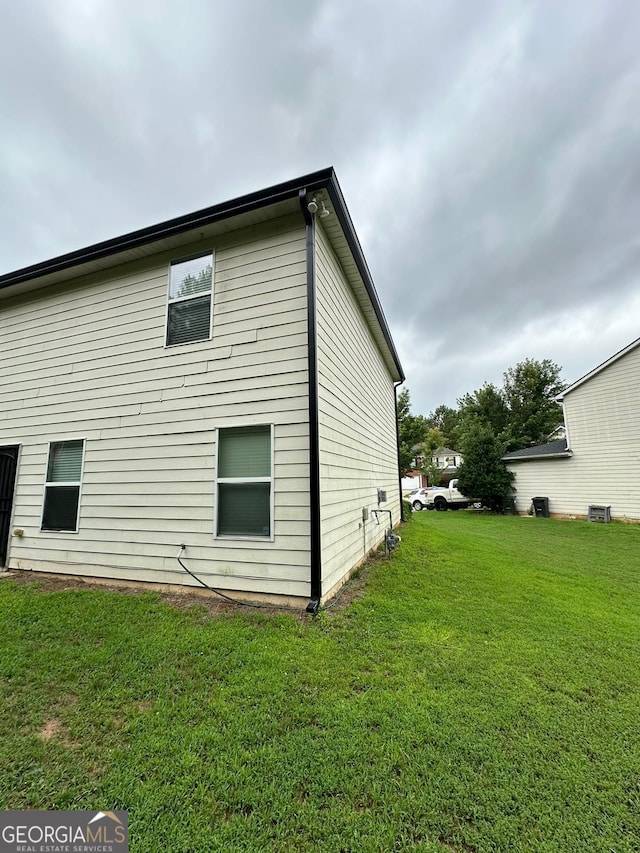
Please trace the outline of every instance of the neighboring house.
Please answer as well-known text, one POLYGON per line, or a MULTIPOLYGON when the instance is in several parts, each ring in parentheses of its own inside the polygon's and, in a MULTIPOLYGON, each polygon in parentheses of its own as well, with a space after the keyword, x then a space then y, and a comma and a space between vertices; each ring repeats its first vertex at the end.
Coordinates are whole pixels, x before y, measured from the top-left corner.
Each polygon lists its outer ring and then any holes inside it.
POLYGON ((560 424, 550 433, 548 437, 548 441, 553 441, 566 438, 566 427, 564 424, 560 424))
POLYGON ((426 487, 427 483, 427 476, 417 471, 412 471, 401 478, 401 488, 403 493, 412 491, 419 488, 426 487))
POLYGON ((612 519, 640 519, 640 359, 640 337, 569 387, 556 398, 563 404, 566 436, 543 445, 510 452, 503 457, 508 469, 515 474, 514 484, 517 510, 522 513, 529 509, 533 497, 548 497, 551 515, 587 517, 589 505, 610 506, 612 519))
POLYGON ((432 455, 432 464, 443 470, 449 468, 456 469, 463 463, 463 456, 458 452, 449 448, 437 448, 432 455))
MULTIPOLYGON (((403 494, 428 485, 427 476, 421 472, 420 468, 424 461, 423 456, 416 455, 410 463, 415 467, 401 478, 401 489, 403 494)), ((420 449, 421 445, 415 445, 412 449, 415 451, 420 449)))
POLYGON ((405 378, 334 171, 328 169, 0 277, 0 566, 135 581, 195 585, 176 557, 207 584, 229 594, 306 603, 313 611, 381 539, 389 516, 373 516, 371 510, 390 510, 393 526, 401 519, 394 387, 405 378))
MULTIPOLYGON (((443 480, 447 481, 456 476, 457 468, 463 463, 463 458, 461 454, 448 448, 438 448, 434 452, 431 458, 431 464, 441 469, 443 480)), ((403 493, 409 491, 419 488, 426 487, 429 485, 427 476, 419 470, 425 461, 424 456, 417 456, 412 463, 417 469, 410 472, 402 478, 401 485, 403 493)))

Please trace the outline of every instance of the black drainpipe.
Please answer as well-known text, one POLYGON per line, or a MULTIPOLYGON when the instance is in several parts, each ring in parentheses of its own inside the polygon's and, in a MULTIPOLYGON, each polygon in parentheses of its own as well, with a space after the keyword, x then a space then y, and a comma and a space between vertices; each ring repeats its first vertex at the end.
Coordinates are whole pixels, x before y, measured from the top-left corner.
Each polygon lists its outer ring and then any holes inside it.
POLYGON ((308 394, 310 466, 310 600, 305 611, 315 615, 319 609, 322 592, 320 506, 319 428, 318 403, 316 305, 315 244, 315 219, 308 209, 307 190, 302 188, 299 193, 299 200, 306 227, 307 310, 308 332, 308 394))
POLYGON ((400 503, 400 519, 404 522, 403 500, 402 487, 402 475, 400 461, 400 442, 398 418, 397 403, 397 389, 401 383, 394 384, 395 419, 396 433, 397 456, 398 464, 398 479, 400 503))

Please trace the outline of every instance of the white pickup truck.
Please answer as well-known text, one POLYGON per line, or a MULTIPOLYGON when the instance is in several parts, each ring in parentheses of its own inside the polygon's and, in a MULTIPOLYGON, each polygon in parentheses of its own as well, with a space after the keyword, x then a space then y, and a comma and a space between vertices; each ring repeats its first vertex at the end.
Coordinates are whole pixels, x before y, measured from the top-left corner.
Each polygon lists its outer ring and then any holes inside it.
POLYGON ((453 478, 450 482, 448 487, 439 488, 429 492, 428 497, 427 508, 431 510, 444 511, 448 509, 456 509, 468 507, 473 502, 458 490, 457 486, 458 480, 453 478))

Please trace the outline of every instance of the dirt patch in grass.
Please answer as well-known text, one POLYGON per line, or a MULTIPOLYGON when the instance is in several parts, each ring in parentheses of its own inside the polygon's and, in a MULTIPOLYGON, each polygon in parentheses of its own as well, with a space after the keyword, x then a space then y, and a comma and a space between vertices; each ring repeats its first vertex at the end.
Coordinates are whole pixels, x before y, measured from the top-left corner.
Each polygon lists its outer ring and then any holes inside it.
MULTIPOLYGON (((11 579, 14 583, 24 586, 29 586, 37 592, 49 593, 83 589, 99 590, 103 589, 113 592, 118 592, 134 596, 147 594, 151 592, 159 592, 155 589, 146 589, 142 586, 122 584, 115 580, 111 582, 107 580, 95 580, 91 578, 72 575, 66 576, 52 575, 45 573, 23 570, 12 570, 11 579)), ((168 592, 166 597, 171 597, 168 592)))
MULTIPOLYGON (((143 585, 128 585, 119 582, 73 575, 62 576, 24 570, 11 570, 11 580, 22 586, 29 586, 38 592, 51 593, 73 590, 106 590, 132 596, 136 596, 154 593, 165 603, 180 610, 202 607, 209 617, 213 617, 238 610, 255 610, 255 604, 232 603, 212 592, 202 589, 184 586, 184 591, 173 588, 164 590, 154 586, 147 588, 143 585)), ((356 568, 347 582, 323 608, 328 610, 328 615, 337 615, 362 598, 366 591, 368 575, 377 563, 389 560, 384 551, 377 551, 370 555, 365 562, 356 568)), ((300 612, 302 616, 306 616, 303 610, 298 611, 295 607, 270 606, 262 603, 258 608, 263 612, 268 612, 275 616, 286 611, 293 615, 300 612)))
POLYGON ((211 616, 233 609, 238 606, 217 597, 213 593, 207 595, 195 590, 185 587, 184 592, 166 591, 134 585, 127 585, 114 581, 96 580, 73 575, 63 577, 44 573, 19 570, 11 570, 11 580, 19 585, 30 586, 36 591, 47 593, 86 589, 97 590, 106 590, 132 596, 145 595, 151 593, 157 594, 164 602, 178 609, 185 609, 193 607, 204 607, 211 616))
POLYGON ((38 733, 39 736, 43 741, 48 742, 61 731, 61 723, 56 719, 50 719, 43 724, 38 733))
POLYGON ((68 731, 59 719, 55 718, 50 718, 42 725, 38 732, 38 736, 43 742, 48 742, 55 739, 69 749, 79 745, 70 738, 68 731))
MULTIPOLYGON (((206 594, 195 592, 185 588, 185 592, 162 591, 154 590, 166 604, 180 610, 194 608, 204 608, 207 612, 209 616, 215 616, 235 610, 239 605, 232 604, 220 598, 216 597, 214 593, 206 594)), ((123 591, 130 592, 128 588, 123 591)))
POLYGON ((255 603, 231 602, 211 591, 197 587, 171 588, 164 589, 157 585, 145 585, 141 583, 124 584, 116 580, 98 579, 73 575, 62 576, 23 570, 11 570, 11 580, 22 586, 29 586, 37 592, 50 593, 72 590, 105 590, 131 596, 155 594, 165 603, 176 609, 183 610, 194 608, 203 609, 210 618, 240 610, 250 610, 258 608, 264 613, 275 615, 287 612, 294 615, 299 612, 297 608, 255 603))
MULTIPOLYGON (((73 575, 63 576, 25 570, 14 570, 10 572, 12 581, 20 585, 27 585, 40 592, 49 593, 85 589, 98 590, 102 589, 132 596, 154 593, 164 602, 174 608, 181 610, 196 608, 203 608, 209 616, 213 617, 238 610, 255 610, 255 604, 232 603, 214 592, 196 587, 172 588, 165 590, 156 586, 147 587, 143 584, 124 584, 116 580, 98 579, 73 575)), ((352 572, 351 577, 323 607, 329 616, 335 616, 347 609, 365 595, 368 578, 374 566, 391 560, 383 548, 374 552, 352 572)), ((259 603, 259 610, 276 615, 286 611, 292 614, 300 613, 302 619, 306 615, 303 610, 298 610, 294 607, 271 606, 259 603)))

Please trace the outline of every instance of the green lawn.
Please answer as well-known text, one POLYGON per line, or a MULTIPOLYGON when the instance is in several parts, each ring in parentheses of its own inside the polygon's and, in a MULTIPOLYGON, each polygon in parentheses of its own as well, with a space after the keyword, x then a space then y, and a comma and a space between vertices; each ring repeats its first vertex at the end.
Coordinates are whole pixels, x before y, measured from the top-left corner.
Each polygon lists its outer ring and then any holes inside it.
POLYGON ((392 560, 377 559, 353 602, 311 618, 228 608, 216 614, 200 604, 180 609, 152 594, 133 595, 88 589, 51 592, 32 583, 0 580, 0 808, 128 809, 133 853, 213 851, 572 851, 636 851, 640 850, 640 527, 455 513, 420 513, 401 531, 403 540, 392 560))

